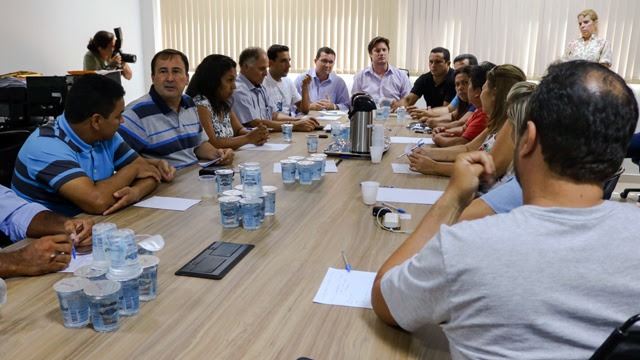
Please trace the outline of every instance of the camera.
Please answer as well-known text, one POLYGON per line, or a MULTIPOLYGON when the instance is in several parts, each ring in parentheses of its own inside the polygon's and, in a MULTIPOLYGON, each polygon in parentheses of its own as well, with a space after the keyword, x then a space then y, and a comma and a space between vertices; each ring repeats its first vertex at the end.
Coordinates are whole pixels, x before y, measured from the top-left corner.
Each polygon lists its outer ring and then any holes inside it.
POLYGON ((125 53, 121 51, 122 41, 123 37, 121 28, 119 26, 118 28, 114 28, 114 32, 116 39, 114 47, 113 56, 117 54, 120 54, 122 61, 128 63, 135 63, 137 60, 137 56, 134 54, 125 53))

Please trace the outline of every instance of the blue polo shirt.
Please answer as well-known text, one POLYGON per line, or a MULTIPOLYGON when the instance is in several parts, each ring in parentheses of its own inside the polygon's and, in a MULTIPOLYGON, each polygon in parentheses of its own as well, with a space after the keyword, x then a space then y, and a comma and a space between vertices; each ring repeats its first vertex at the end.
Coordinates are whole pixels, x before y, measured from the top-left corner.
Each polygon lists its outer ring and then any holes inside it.
POLYGON ((163 159, 173 166, 178 169, 196 163, 198 159, 194 150, 209 140, 201 125, 195 103, 188 95, 182 95, 179 112, 170 108, 152 86, 149 93, 129 104, 123 114, 124 121, 119 128, 119 133, 130 146, 141 155, 146 158, 163 159))
POLYGON ((12 182, 12 189, 21 197, 31 202, 37 202, 56 212, 69 216, 73 216, 83 211, 79 207, 60 195, 57 191, 67 182, 77 178, 85 176, 96 182, 111 177, 117 171, 133 162, 139 155, 127 145, 119 134, 115 133, 113 139, 95 143, 91 145, 84 142, 71 128, 63 113, 57 118, 55 123, 40 127, 30 135, 19 152, 14 171, 12 182))

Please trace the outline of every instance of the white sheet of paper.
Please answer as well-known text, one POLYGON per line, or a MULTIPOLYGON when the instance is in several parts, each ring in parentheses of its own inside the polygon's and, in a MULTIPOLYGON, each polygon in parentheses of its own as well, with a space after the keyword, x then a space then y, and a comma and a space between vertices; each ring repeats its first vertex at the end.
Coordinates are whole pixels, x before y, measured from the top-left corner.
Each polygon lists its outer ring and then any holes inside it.
POLYGON ((371 300, 371 290, 377 273, 352 270, 348 272, 344 269, 339 269, 329 268, 317 293, 313 300, 316 303, 372 309, 371 300))
POLYGON ((434 144, 434 143, 432 138, 410 137, 390 137, 391 143, 406 144, 416 144, 422 139, 424 144, 434 144))
POLYGON ((334 110, 322 110, 324 111, 319 111, 320 114, 325 115, 346 115, 347 113, 346 111, 334 110))
MULTIPOLYGON (((338 171, 337 167, 335 163, 335 160, 327 160, 326 162, 325 169, 325 173, 337 173, 338 171)), ((273 170, 274 173, 280 173, 282 172, 280 163, 274 163, 273 170)))
POLYGON ((198 164, 202 167, 206 167, 214 164, 220 161, 221 159, 222 158, 217 158, 207 162, 199 162, 198 164))
POLYGON ((323 115, 319 116, 315 116, 315 117, 317 120, 334 121, 341 119, 341 116, 337 115, 323 115))
POLYGON ((410 174, 421 175, 421 173, 410 170, 410 164, 392 163, 391 165, 394 173, 399 174, 410 174))
POLYGON ((65 269, 58 272, 61 272, 72 273, 78 268, 85 265, 89 265, 92 263, 93 259, 92 255, 90 252, 89 254, 77 255, 75 260, 72 258, 70 262, 68 267, 65 269))
POLYGON ((444 192, 442 191, 410 189, 394 188, 379 188, 377 196, 377 201, 394 203, 392 202, 420 204, 434 204, 444 192))
POLYGON ((236 151, 246 150, 263 151, 281 151, 285 149, 291 145, 289 144, 279 144, 265 143, 265 144, 261 146, 257 146, 252 144, 248 144, 240 147, 236 151))
POLYGON ((196 204, 202 200, 187 199, 181 198, 169 197, 153 196, 153 197, 143 201, 137 203, 133 205, 139 207, 160 209, 169 210, 184 211, 196 204))
POLYGON ((326 131, 331 131, 331 124, 328 124, 324 126, 323 130, 326 131))

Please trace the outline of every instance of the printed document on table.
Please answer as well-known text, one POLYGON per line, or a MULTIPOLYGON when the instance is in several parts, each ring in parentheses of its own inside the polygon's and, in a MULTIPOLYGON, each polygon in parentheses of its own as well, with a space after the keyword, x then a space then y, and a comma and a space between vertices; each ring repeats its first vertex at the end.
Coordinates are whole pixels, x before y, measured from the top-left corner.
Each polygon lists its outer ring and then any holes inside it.
POLYGON ((372 309, 371 300, 371 290, 377 273, 352 270, 348 272, 344 269, 339 269, 329 268, 317 293, 313 300, 316 303, 372 309))
POLYGON ((425 138, 419 137, 390 137, 391 143, 406 144, 417 144, 421 139, 424 144, 434 144, 433 139, 429 137, 423 137, 425 138))
POLYGON ((334 110, 322 110, 324 111, 319 111, 320 114, 325 115, 347 115, 347 113, 346 111, 334 110))
POLYGON ((246 150, 265 151, 281 151, 285 149, 291 145, 289 144, 279 144, 265 143, 264 145, 258 146, 252 144, 248 144, 240 147, 236 151, 246 150))
POLYGON ((421 173, 410 170, 410 164, 391 163, 392 168, 393 172, 397 174, 410 174, 421 175, 421 173))
MULTIPOLYGON (((336 160, 326 160, 325 171, 325 173, 337 173, 338 171, 335 161, 336 160)), ((276 173, 280 173, 282 172, 280 163, 274 163, 273 172, 276 173)))
POLYGON ((320 116, 316 116, 314 117, 318 120, 332 121, 336 121, 341 119, 341 116, 335 115, 322 115, 320 116))
POLYGON ((430 205, 435 203, 443 193, 443 191, 409 189, 395 188, 379 188, 376 200, 382 202, 391 202, 421 204, 426 204, 430 205))
POLYGON ((135 204, 132 206, 160 209, 169 210, 184 211, 196 204, 200 202, 201 200, 186 199, 182 198, 169 197, 153 196, 153 197, 135 204))
POLYGON ((89 265, 91 264, 93 260, 92 253, 88 253, 90 254, 77 255, 75 260, 72 258, 67 268, 63 270, 62 270, 58 272, 62 272, 73 273, 76 269, 85 265, 89 265))

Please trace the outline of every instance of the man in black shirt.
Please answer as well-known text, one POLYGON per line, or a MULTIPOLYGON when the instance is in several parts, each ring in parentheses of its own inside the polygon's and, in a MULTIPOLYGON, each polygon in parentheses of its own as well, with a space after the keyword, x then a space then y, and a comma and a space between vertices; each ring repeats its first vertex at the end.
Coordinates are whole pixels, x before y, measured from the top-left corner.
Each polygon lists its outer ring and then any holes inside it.
POLYGON ((429 57, 429 66, 430 72, 422 75, 417 79, 409 95, 399 100, 392 105, 392 109, 402 106, 408 107, 415 104, 423 95, 428 106, 433 107, 443 106, 447 106, 456 95, 454 80, 455 78, 454 71, 450 66, 450 52, 446 49, 441 47, 437 47, 431 50, 429 57))

